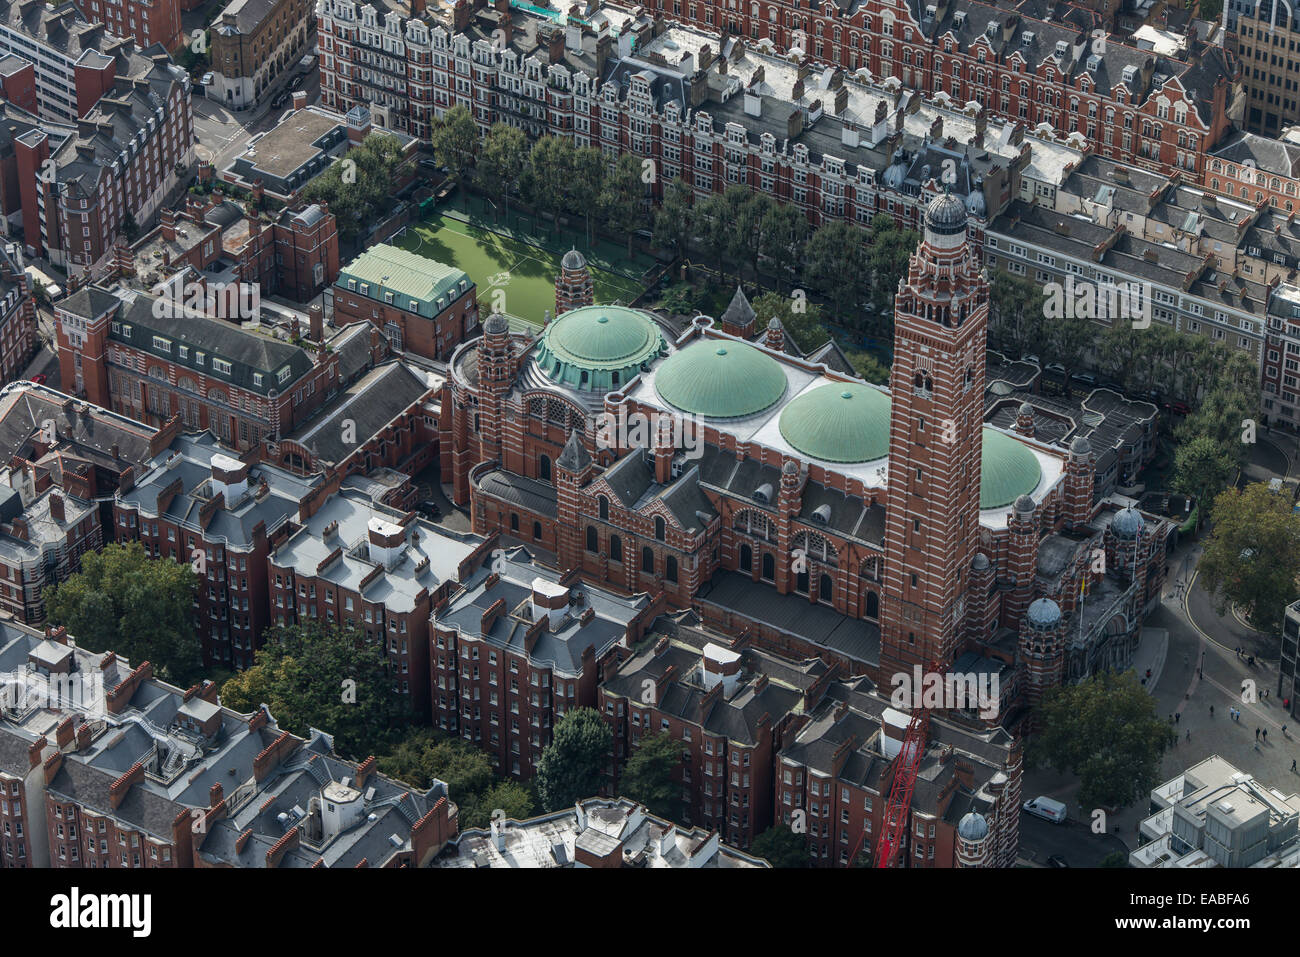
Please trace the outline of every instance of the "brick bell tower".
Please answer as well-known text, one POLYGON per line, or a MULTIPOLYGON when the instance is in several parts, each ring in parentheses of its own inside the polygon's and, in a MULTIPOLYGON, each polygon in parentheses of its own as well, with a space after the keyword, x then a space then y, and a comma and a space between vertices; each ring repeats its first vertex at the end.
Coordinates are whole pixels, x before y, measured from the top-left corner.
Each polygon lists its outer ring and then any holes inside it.
POLYGON ((885 576, 882 615, 881 681, 888 684, 893 673, 911 673, 913 665, 952 664, 964 638, 972 565, 980 544, 980 480, 988 286, 967 240, 967 210, 960 198, 947 193, 932 200, 924 215, 924 241, 910 259, 908 271, 895 298, 895 357, 891 377, 891 413, 885 542, 885 576))

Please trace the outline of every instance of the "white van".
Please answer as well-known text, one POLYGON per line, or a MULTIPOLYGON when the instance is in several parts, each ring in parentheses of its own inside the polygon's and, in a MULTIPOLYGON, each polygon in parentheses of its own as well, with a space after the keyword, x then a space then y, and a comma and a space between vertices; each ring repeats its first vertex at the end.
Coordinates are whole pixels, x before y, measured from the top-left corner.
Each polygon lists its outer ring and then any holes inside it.
POLYGON ((1038 796, 1024 803, 1023 808, 1026 812, 1055 823, 1064 823, 1067 817, 1066 804, 1045 796, 1038 796))

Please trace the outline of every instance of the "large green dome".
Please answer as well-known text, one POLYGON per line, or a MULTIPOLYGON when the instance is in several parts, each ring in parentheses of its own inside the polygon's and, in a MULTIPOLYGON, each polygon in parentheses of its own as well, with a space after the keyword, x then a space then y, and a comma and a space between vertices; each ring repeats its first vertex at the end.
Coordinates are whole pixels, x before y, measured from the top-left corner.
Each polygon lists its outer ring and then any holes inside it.
POLYGON ((554 381, 583 389, 611 389, 625 384, 665 350, 665 340, 658 324, 643 312, 616 306, 585 306, 565 313, 547 326, 537 348, 536 360, 541 369, 554 381))
POLYGON ((670 356, 659 368, 656 375, 656 388, 662 398, 677 409, 704 417, 737 418, 755 414, 771 407, 784 395, 787 383, 781 364, 769 355, 746 343, 727 340, 702 340, 670 356))
POLYGON ((820 460, 839 463, 861 463, 881 458, 888 454, 890 423, 890 399, 881 391, 864 384, 832 383, 809 390, 791 401, 781 413, 779 421, 780 432, 787 442, 801 453, 820 460))
POLYGON ((982 509, 1000 508, 1012 504, 1019 496, 1032 493, 1041 480, 1041 466, 1029 448, 1009 435, 986 426, 983 431, 980 485, 980 505, 982 509))

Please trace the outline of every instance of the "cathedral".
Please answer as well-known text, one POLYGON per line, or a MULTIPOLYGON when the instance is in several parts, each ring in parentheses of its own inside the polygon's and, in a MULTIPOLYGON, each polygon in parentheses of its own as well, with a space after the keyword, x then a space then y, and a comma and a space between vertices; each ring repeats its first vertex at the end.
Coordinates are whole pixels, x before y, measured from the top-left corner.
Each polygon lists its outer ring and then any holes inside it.
POLYGON ((462 344, 451 359, 440 419, 443 479, 471 512, 475 533, 500 535, 553 555, 559 567, 627 592, 663 592, 671 606, 693 609, 708 625, 788 656, 821 658, 850 675, 868 675, 881 689, 915 668, 998 676, 999 722, 1017 719, 1051 686, 1130 664, 1145 612, 1160 598, 1170 524, 1125 502, 1094 495, 1095 457, 1085 438, 1063 448, 984 423, 989 286, 969 237, 967 208, 955 195, 935 194, 925 210, 924 235, 895 297, 894 361, 888 389, 867 383, 824 354, 799 355, 777 323, 756 331, 753 312, 739 291, 721 321, 698 315, 680 332, 649 311, 594 304, 582 255, 566 254, 557 286, 557 316, 538 330, 493 314, 479 339, 462 344))

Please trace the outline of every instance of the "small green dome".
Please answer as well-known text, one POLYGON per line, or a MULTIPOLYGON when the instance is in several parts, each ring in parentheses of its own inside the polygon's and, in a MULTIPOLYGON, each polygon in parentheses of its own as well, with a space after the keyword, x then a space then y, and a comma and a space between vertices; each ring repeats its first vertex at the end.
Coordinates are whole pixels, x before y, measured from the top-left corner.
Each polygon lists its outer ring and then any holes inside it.
POLYGON ((685 412, 713 418, 736 418, 756 414, 776 404, 784 394, 787 386, 785 374, 779 362, 759 349, 742 342, 704 340, 695 343, 669 357, 659 368, 656 377, 656 387, 659 394, 667 403, 685 412))
POLYGON ((1030 449, 1014 438, 995 429, 985 427, 983 431, 980 485, 980 505, 982 509, 1001 508, 1011 504, 1022 495, 1030 494, 1038 486, 1042 474, 1040 464, 1030 449))
POLYGON ((890 423, 890 400, 883 392, 865 384, 833 383, 811 389, 791 401, 779 416, 780 433, 790 445, 803 454, 824 461, 842 463, 860 463, 882 458, 888 454, 890 423))
POLYGON ((586 306, 566 312, 546 327, 537 346, 536 360, 541 369, 554 381, 585 389, 611 389, 626 383, 665 350, 665 341, 659 325, 641 311, 616 306, 586 306))

